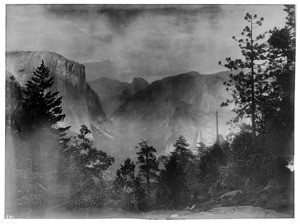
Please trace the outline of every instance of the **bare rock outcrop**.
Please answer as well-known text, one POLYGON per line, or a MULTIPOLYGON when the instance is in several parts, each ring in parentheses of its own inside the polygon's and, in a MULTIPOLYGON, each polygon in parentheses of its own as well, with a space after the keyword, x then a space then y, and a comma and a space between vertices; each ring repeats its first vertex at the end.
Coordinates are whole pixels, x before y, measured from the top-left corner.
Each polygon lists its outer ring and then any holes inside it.
POLYGON ((71 125, 71 131, 78 132, 82 124, 84 124, 90 129, 94 128, 105 129, 109 132, 110 127, 110 123, 105 113, 102 108, 101 103, 96 93, 86 84, 85 69, 84 65, 66 58, 54 52, 43 51, 31 52, 20 51, 16 52, 6 52, 6 68, 8 76, 13 76, 16 83, 18 83, 22 89, 26 83, 33 75, 35 70, 43 61, 50 71, 50 76, 54 77, 54 83, 52 87, 52 91, 59 91, 59 96, 63 96, 62 103, 63 113, 67 114, 64 121, 59 124, 59 126, 67 126, 71 125))

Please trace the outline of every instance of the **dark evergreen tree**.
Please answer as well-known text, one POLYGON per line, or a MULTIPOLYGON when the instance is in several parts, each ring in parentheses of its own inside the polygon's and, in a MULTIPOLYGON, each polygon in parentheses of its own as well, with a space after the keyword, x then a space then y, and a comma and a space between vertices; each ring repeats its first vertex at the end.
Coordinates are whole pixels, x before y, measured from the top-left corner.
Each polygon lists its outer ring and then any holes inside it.
POLYGON ((203 157, 202 156, 205 152, 207 148, 207 146, 202 142, 201 142, 196 145, 197 157, 199 158, 203 157))
POLYGON ((156 149, 151 146, 148 146, 147 142, 144 139, 139 145, 139 150, 137 153, 138 157, 136 158, 138 159, 137 163, 140 164, 139 169, 139 175, 141 180, 142 186, 146 193, 146 199, 145 197, 146 207, 148 207, 152 205, 155 197, 153 195, 155 190, 155 186, 157 182, 158 172, 159 172, 158 165, 159 164, 157 159, 154 153, 156 153, 156 149))
POLYGON ((237 115, 236 119, 231 120, 236 123, 240 118, 247 117, 251 118, 252 126, 252 135, 254 140, 255 138, 257 129, 256 127, 257 123, 261 117, 261 105, 265 102, 261 102, 259 96, 262 96, 268 90, 269 84, 268 80, 263 71, 262 67, 266 58, 266 44, 262 41, 265 37, 265 33, 254 36, 254 30, 262 25, 263 17, 259 19, 255 13, 254 15, 247 13, 244 19, 250 24, 241 31, 242 38, 237 38, 233 35, 233 39, 238 42, 241 52, 245 60, 239 59, 234 60, 229 57, 225 58, 226 62, 224 66, 231 70, 237 70, 241 69, 242 71, 235 75, 231 74, 229 82, 223 82, 227 86, 227 90, 232 92, 232 99, 229 99, 220 106, 226 106, 230 103, 233 103, 238 107, 233 110, 237 115))
POLYGON ((48 89, 53 85, 53 78, 50 78, 50 71, 45 65, 43 60, 42 63, 36 70, 33 77, 26 84, 26 89, 23 91, 24 95, 24 101, 22 106, 23 110, 22 125, 22 130, 27 133, 31 133, 39 131, 40 129, 44 127, 52 129, 54 132, 59 130, 55 126, 58 122, 63 121, 66 115, 62 113, 62 109, 61 104, 62 97, 58 97, 59 92, 53 92, 48 89))
POLYGON ((189 145, 186 140, 183 136, 179 136, 179 138, 175 141, 174 146, 174 150, 171 154, 165 165, 165 169, 161 171, 161 174, 159 180, 159 187, 158 194, 159 204, 163 207, 173 208, 177 208, 184 207, 190 203, 191 199, 191 193, 188 184, 188 177, 190 163, 192 163, 194 157, 191 152, 188 148, 189 145))
POLYGON ((293 143, 294 121, 294 102, 295 80, 295 5, 287 5, 285 10, 288 14, 285 27, 281 29, 275 28, 270 31, 270 37, 268 40, 269 48, 269 52, 267 56, 268 62, 267 68, 265 72, 270 78, 271 86, 268 97, 265 97, 265 103, 262 108, 263 110, 263 119, 260 125, 261 131, 264 135, 267 147, 274 152, 281 154, 292 155, 293 153, 293 143))
POLYGON ((146 202, 145 203, 146 193, 142 185, 142 182, 140 174, 139 173, 135 179, 134 183, 135 183, 134 189, 135 201, 135 210, 137 211, 141 211, 145 210, 146 202))
POLYGON ((124 190, 122 189, 126 186, 129 186, 133 188, 134 184, 135 176, 135 165, 133 161, 129 158, 128 158, 124 161, 124 165, 121 165, 120 169, 118 169, 116 174, 117 176, 114 182, 115 189, 119 191, 120 190, 124 190))
POLYGON ((68 150, 72 151, 73 155, 75 154, 78 159, 79 164, 78 165, 83 168, 91 175, 94 177, 102 179, 103 177, 103 172, 108 169, 108 167, 112 165, 114 161, 114 158, 105 152, 94 147, 93 141, 90 140, 90 139, 86 136, 92 132, 87 128, 87 126, 86 125, 82 125, 80 131, 80 135, 79 133, 78 138, 76 141, 75 146, 72 147, 68 150))
POLYGON ((221 186, 219 186, 220 176, 220 169, 224 164, 226 160, 225 158, 224 149, 227 149, 228 144, 221 142, 218 144, 214 144, 213 146, 207 147, 207 149, 203 155, 202 155, 198 164, 199 164, 198 179, 199 181, 198 194, 200 194, 205 198, 207 199, 216 198, 216 196, 211 189, 217 189, 221 186))
MULTIPOLYGON (((237 118, 251 115, 252 121, 252 127, 242 126, 240 132, 234 135, 230 146, 231 150, 227 152, 228 162, 222 175, 223 183, 230 188, 241 188, 246 182, 261 187, 274 180, 280 182, 281 188, 288 185, 292 182, 291 173, 287 169, 287 156, 293 156, 294 114, 295 61, 295 5, 287 5, 284 9, 288 14, 285 28, 275 28, 269 31, 269 39, 263 44, 264 34, 253 38, 253 29, 261 24, 261 20, 256 21, 256 26, 253 22, 258 17, 247 14, 245 18, 250 24, 250 27, 244 29, 242 35, 246 35, 246 39, 239 39, 241 50, 245 60, 233 60, 226 58, 227 63, 226 67, 233 70, 238 69, 248 69, 250 76, 244 75, 243 72, 235 76, 231 75, 231 79, 225 83, 233 92, 233 99, 221 104, 225 107, 228 103, 233 102, 239 106, 237 113, 237 118), (256 143, 254 148, 253 141, 253 136, 256 136, 256 143)), ((208 161, 211 159, 207 157, 208 161)))
POLYGON ((33 77, 26 83, 26 87, 23 91, 23 101, 21 104, 20 114, 16 118, 14 124, 21 138, 30 143, 30 149, 32 168, 32 172, 37 171, 38 161, 41 154, 46 153, 52 157, 57 156, 60 150, 64 150, 69 139, 66 135, 66 131, 71 127, 62 127, 58 128, 57 123, 63 121, 66 115, 62 113, 61 101, 63 97, 58 97, 59 92, 54 92, 50 91, 50 88, 53 84, 53 78, 50 78, 50 70, 45 65, 43 60, 42 63, 36 70, 33 77), (51 150, 46 146, 53 146, 51 150))
MULTIPOLYGON (((57 123, 63 120, 65 116, 62 112, 61 101, 63 97, 58 97, 58 92, 53 93, 50 90, 53 84, 53 78, 50 78, 50 72, 43 62, 36 70, 31 80, 27 81, 26 86, 22 93, 22 99, 17 112, 16 116, 13 117, 13 127, 18 133, 19 144, 16 151, 17 163, 23 164, 19 167, 21 172, 17 172, 17 180, 18 184, 17 199, 21 205, 27 206, 34 210, 43 208, 53 200, 58 199, 55 197, 48 198, 50 194, 46 189, 50 186, 54 186, 57 180, 57 176, 60 176, 62 170, 60 160, 62 157, 62 152, 66 150, 69 139, 66 135, 67 127, 58 128, 57 123), (23 180, 25 173, 28 178, 25 183, 23 180), (31 170, 28 171, 28 166, 31 170)), ((52 197, 55 193, 51 192, 52 197)))
POLYGON ((165 209, 173 208, 178 208, 182 203, 187 201, 181 201, 181 200, 180 196, 182 191, 185 190, 185 184, 184 173, 175 156, 170 156, 165 165, 165 169, 162 170, 161 173, 159 177, 157 197, 158 203, 161 207, 165 209))
POLYGON ((114 189, 115 193, 119 195, 122 205, 123 210, 134 210, 137 203, 135 200, 139 200, 139 196, 140 184, 139 180, 136 180, 135 175, 135 165, 133 161, 129 158, 128 158, 124 161, 124 165, 121 165, 120 169, 117 170, 117 176, 115 180, 114 181, 114 189))
POLYGON ((174 148, 175 148, 173 152, 171 152, 172 156, 176 157, 180 166, 184 169, 184 168, 190 161, 193 157, 193 155, 190 149, 188 148, 189 144, 188 144, 186 139, 182 136, 179 136, 177 140, 176 140, 174 144, 174 148))

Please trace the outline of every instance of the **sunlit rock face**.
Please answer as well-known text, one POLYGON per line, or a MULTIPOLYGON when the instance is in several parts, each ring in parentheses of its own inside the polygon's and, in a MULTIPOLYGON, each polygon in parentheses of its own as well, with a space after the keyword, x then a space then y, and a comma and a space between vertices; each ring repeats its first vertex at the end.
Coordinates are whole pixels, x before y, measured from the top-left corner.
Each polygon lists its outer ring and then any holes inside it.
POLYGON ((50 90, 55 91, 59 91, 59 96, 63 96, 62 103, 63 113, 66 114, 65 120, 58 125, 62 126, 67 126, 72 125, 70 130, 78 133, 82 124, 84 124, 90 129, 92 129, 92 125, 99 128, 103 126, 109 126, 109 122, 102 108, 99 98, 90 87, 86 84, 85 75, 85 69, 84 65, 78 63, 70 60, 56 53, 44 51, 38 52, 6 52, 6 69, 9 75, 14 76, 15 81, 22 87, 25 87, 26 81, 30 79, 38 66, 40 66, 43 60, 50 71, 50 76, 54 78, 54 83, 50 90))

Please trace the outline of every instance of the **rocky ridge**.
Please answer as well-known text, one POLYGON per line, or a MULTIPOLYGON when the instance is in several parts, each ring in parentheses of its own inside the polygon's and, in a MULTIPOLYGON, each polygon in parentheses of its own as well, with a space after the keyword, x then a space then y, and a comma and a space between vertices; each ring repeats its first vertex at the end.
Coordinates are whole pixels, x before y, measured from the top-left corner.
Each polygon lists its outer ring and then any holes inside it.
POLYGON ((24 87, 26 83, 33 75, 33 73, 36 69, 43 61, 50 71, 50 76, 54 77, 54 83, 52 87, 52 91, 59 91, 59 95, 63 96, 62 103, 63 113, 65 113, 66 117, 63 122, 60 123, 59 126, 67 126, 71 125, 71 131, 78 133, 82 124, 84 124, 90 129, 96 128, 105 135, 111 132, 110 123, 104 111, 103 111, 101 103, 96 93, 90 88, 86 82, 85 71, 84 65, 66 58, 54 52, 42 51, 29 52, 21 51, 16 52, 6 52, 6 66, 7 76, 11 77, 13 76, 16 83, 20 84, 20 87, 24 87))

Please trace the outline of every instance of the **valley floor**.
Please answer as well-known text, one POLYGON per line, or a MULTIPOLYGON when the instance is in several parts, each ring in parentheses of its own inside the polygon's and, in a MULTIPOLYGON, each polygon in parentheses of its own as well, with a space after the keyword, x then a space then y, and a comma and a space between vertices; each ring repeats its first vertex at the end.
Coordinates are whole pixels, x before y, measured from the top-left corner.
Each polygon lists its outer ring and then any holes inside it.
POLYGON ((220 207, 211 209, 207 211, 199 212, 189 212, 181 210, 155 210, 150 212, 140 213, 126 212, 121 210, 93 209, 88 209, 65 211, 59 211, 51 210, 47 211, 43 214, 38 215, 34 214, 23 213, 16 216, 13 218, 30 218, 71 219, 99 219, 103 218, 106 219, 110 218, 117 219, 122 219, 126 218, 133 219, 229 219, 234 218, 232 219, 266 218, 294 218, 293 214, 289 212, 278 212, 273 210, 265 209, 259 207, 247 206, 233 206, 229 207, 220 207))

